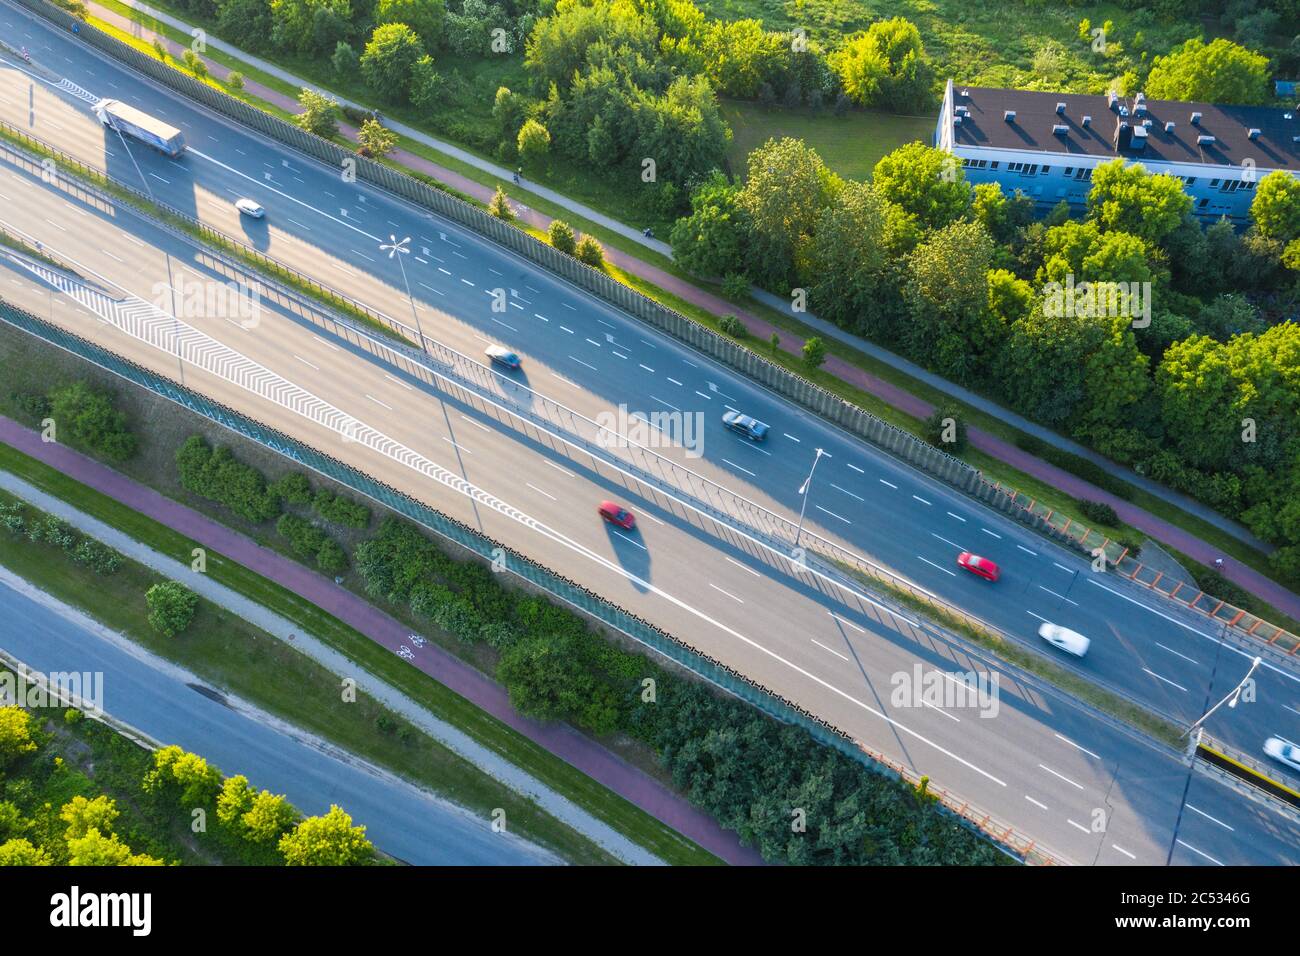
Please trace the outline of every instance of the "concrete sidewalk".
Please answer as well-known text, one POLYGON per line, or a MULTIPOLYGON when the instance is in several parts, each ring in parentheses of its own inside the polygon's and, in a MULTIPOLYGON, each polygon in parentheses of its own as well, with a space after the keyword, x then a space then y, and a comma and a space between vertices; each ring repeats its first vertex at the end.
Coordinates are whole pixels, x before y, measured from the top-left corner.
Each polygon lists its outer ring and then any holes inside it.
MULTIPOLYGON (((690 805, 686 799, 566 724, 541 724, 516 714, 504 688, 473 667, 431 643, 420 646, 410 640, 410 629, 358 596, 291 559, 263 547, 231 529, 63 445, 43 442, 38 434, 9 419, 0 416, 0 441, 228 558, 295 593, 395 654, 405 645, 413 654, 410 664, 625 799, 732 865, 759 865, 763 862, 756 850, 741 846, 735 834, 725 830, 711 817, 690 805)), ((555 793, 556 803, 545 807, 617 854, 638 862, 652 862, 653 856, 555 793)), ((253 613, 253 622, 283 637, 284 626, 267 618, 265 609, 244 607, 248 600, 230 591, 231 609, 242 616, 253 613)), ((467 737, 459 738, 444 733, 458 730, 440 722, 443 742, 481 746, 467 737)), ((550 794, 549 789, 510 766, 521 785, 550 794)), ((124 546, 119 532, 102 529, 95 536, 105 535, 114 547, 124 546)), ((187 583, 194 588, 223 586, 207 580, 187 583)), ((183 580, 194 578, 186 565, 178 565, 183 580)), ((311 638, 298 632, 294 640, 300 645, 311 638)), ((379 696, 384 688, 370 685, 366 690, 379 696)), ((323 654, 342 656, 320 645, 323 654)), ((392 701, 404 708, 398 691, 392 701)), ((492 765, 503 774, 507 767, 492 765)))
MULTIPOLYGON (((1273 549, 1239 524, 1205 505, 1108 460, 1089 449, 934 374, 897 355, 807 312, 796 317, 826 338, 834 338, 1058 448, 1091 460, 1112 474, 1206 522, 1266 554, 1273 549)), ((1211 567, 1222 551, 1192 534, 980 429, 971 428, 967 434, 973 447, 1073 497, 1108 503, 1125 523, 1211 567)), ((680 277, 615 248, 605 250, 610 263, 713 315, 734 314, 757 340, 765 343, 775 331, 784 353, 800 356, 804 340, 680 277)), ((516 195, 532 193, 657 252, 671 256, 668 245, 557 192, 527 181, 519 187, 510 183, 511 172, 483 158, 403 124, 385 120, 392 129, 428 147, 496 176, 516 195)), ((828 357, 823 370, 921 420, 934 412, 934 405, 834 355, 828 357)), ((1221 575, 1294 618, 1300 618, 1300 596, 1248 566, 1228 560, 1221 575)), ((432 177, 486 204, 495 189, 400 148, 390 155, 406 167, 432 177)), ((295 86, 321 89, 269 62, 210 35, 207 44, 295 86)), ((89 0, 86 7, 95 16, 132 35, 151 42, 157 35, 134 21, 89 0)), ((250 93, 292 113, 300 109, 294 99, 247 78, 244 87, 250 93)), ((136 0, 122 0, 140 12, 187 34, 193 29, 187 22, 136 0)), ((544 232, 552 219, 512 199, 521 221, 544 232)), ((779 311, 788 311, 788 302, 760 289, 751 290, 758 300, 779 311)), ((157 37, 177 60, 184 47, 164 37, 157 37)), ((230 70, 216 63, 209 63, 209 72, 223 80, 230 70)), ((341 133, 355 142, 356 128, 340 123, 341 133)), ((328 90, 319 90, 347 105, 365 108, 328 90)))

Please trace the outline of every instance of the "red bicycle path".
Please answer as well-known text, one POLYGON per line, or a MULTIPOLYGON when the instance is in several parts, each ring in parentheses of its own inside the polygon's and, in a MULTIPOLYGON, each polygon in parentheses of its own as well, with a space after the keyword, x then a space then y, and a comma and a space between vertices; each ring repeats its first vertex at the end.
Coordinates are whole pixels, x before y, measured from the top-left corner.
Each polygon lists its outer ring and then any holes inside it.
MULTIPOLYGON (((1122 521, 1209 567, 1224 554, 1217 547, 1139 507, 974 426, 967 431, 971 446, 1071 496, 1110 504, 1122 521)), ((606 259, 617 267, 715 315, 734 314, 757 340, 767 342, 776 331, 782 351, 800 357, 804 340, 682 278, 617 249, 605 249, 606 259)), ((832 354, 821 368, 845 382, 920 420, 934 412, 933 404, 832 354)), ((1300 596, 1243 563, 1226 560, 1219 573, 1291 617, 1300 619, 1300 596)), ((487 204, 496 190, 408 151, 396 148, 390 155, 393 160, 487 204)), ((159 39, 177 60, 185 47, 91 1, 88 5, 98 17, 147 40, 159 39)), ((245 91, 291 113, 301 108, 295 99, 246 77, 245 91)), ((545 232, 552 218, 513 200, 519 220, 545 232)), ((208 63, 209 72, 223 81, 231 70, 217 63, 208 63)), ((343 122, 339 131, 355 143, 358 130, 343 122)))
MULTIPOLYGON (((410 628, 332 581, 213 520, 62 444, 42 442, 40 435, 0 415, 0 441, 226 557, 301 596, 390 651, 410 645, 410 628)), ((433 644, 411 648, 416 657, 410 663, 435 680, 731 865, 763 865, 758 850, 741 846, 738 837, 664 785, 566 724, 542 724, 515 713, 504 688, 476 669, 433 644)))

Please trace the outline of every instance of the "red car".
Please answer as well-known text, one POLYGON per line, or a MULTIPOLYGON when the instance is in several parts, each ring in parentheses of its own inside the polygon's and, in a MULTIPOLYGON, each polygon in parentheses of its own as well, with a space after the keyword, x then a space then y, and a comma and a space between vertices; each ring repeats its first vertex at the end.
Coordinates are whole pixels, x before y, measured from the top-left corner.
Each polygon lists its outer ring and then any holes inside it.
POLYGON ((1000 569, 998 565, 989 559, 967 552, 963 552, 957 557, 957 562, 960 566, 977 575, 990 581, 997 581, 1000 576, 1000 569))
POLYGON ((632 530, 635 525, 635 518, 633 514, 612 501, 603 501, 598 508, 598 512, 605 521, 627 530, 632 530))

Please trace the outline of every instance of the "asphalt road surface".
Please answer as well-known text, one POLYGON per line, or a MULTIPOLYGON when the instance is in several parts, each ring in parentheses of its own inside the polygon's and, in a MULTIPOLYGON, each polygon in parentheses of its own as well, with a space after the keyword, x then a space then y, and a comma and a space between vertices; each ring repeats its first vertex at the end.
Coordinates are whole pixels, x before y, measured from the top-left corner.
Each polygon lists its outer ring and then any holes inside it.
POLYGON ((119 637, 114 641, 79 615, 54 603, 37 600, 0 580, 0 613, 5 621, 0 638, 6 650, 39 672, 102 672, 104 711, 161 741, 200 754, 228 775, 244 774, 253 786, 283 794, 307 816, 326 812, 333 803, 344 808, 378 848, 409 863, 429 865, 539 865, 559 862, 550 853, 522 840, 493 833, 487 821, 345 755, 320 749, 298 736, 256 719, 243 706, 224 700, 223 695, 119 637))
MULTIPOLYGON (((1250 664, 1244 652, 1220 642, 1204 621, 1157 603, 1151 594, 1090 572, 1085 562, 813 418, 488 243, 289 154, 156 89, 6 6, 0 6, 0 25, 23 36, 39 62, 87 89, 124 99, 184 129, 192 150, 176 163, 106 137, 83 97, 55 91, 9 64, 0 64, 0 116, 137 185, 389 314, 412 320, 397 265, 376 247, 391 237, 413 236, 406 272, 425 333, 471 355, 499 342, 523 356, 522 382, 590 416, 623 403, 629 410, 705 412, 702 459, 664 449, 690 467, 793 519, 815 446, 827 450, 809 495, 808 527, 884 564, 1031 643, 1041 618, 1063 623, 1094 638, 1083 668, 1188 721, 1233 686, 1250 664), (739 408, 773 425, 765 448, 723 431, 718 419, 726 405, 739 408), (1003 580, 993 586, 955 568, 955 553, 974 549, 1003 564, 1003 580), (242 221, 231 202, 250 195, 270 211, 264 222, 242 221), (488 291, 507 289, 508 312, 493 313, 488 291)), ((558 568, 809 708, 1079 862, 1161 862, 1181 792, 1183 767, 1072 705, 1002 682, 999 714, 982 720, 960 709, 890 702, 891 682, 920 662, 927 671, 989 671, 923 628, 793 569, 787 562, 551 440, 523 437, 465 397, 434 394, 265 307, 256 329, 210 316, 188 321, 210 339, 207 359, 227 348, 276 377, 279 398, 194 353, 185 363, 49 296, 15 272, 4 293, 134 358, 311 442, 558 568), (361 442, 343 441, 328 414, 306 417, 281 398, 290 386, 378 431, 421 462, 416 468, 361 442), (595 501, 617 496, 643 517, 637 532, 625 536, 592 520, 595 501), (1114 805, 1102 840, 1087 828, 1094 810, 1114 805), (464 495, 464 480, 510 508, 464 495)), ((97 210, 6 166, 0 180, 0 218, 29 232, 106 282, 149 301, 158 298, 156 284, 208 277, 193 266, 194 250, 120 212, 97 210)), ((1175 852, 1176 862, 1294 861, 1300 839, 1227 791, 1207 784, 1205 838, 1175 852), (1246 840, 1252 825, 1272 839, 1246 840)), ((1269 733, 1300 736, 1296 673, 1268 661, 1259 671, 1255 702, 1215 716, 1213 734, 1254 753, 1269 733)))

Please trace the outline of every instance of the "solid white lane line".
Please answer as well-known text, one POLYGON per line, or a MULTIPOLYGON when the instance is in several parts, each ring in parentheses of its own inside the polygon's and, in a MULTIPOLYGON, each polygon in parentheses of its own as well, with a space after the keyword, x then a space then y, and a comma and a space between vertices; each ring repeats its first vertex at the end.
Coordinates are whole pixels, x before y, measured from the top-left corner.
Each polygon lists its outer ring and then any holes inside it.
POLYGON ((730 598, 738 603, 742 604, 746 603, 743 600, 735 595, 720 588, 710 582, 709 586, 720 593, 721 593, 730 598))
POLYGON ((922 556, 918 555, 917 557, 924 562, 941 571, 955 577, 955 573, 922 556))
POLYGON ((1035 805, 1044 810, 1048 810, 1047 806, 1039 801, 1025 794, 1025 799, 1035 805))
POLYGON ((744 472, 752 477, 756 477, 755 473, 736 464, 727 459, 724 458, 720 460, 726 464, 743 472, 744 472))
POLYGON ((527 487, 549 498, 553 501, 557 501, 556 497, 529 483, 526 483, 527 487))
POLYGON ((811 642, 845 661, 850 661, 850 658, 829 647, 814 639, 810 639, 811 642))
POLYGON ((819 505, 815 508, 845 523, 850 524, 853 522, 819 505))
POLYGON ((1086 789, 1080 784, 1079 784, 1046 766, 1040 762, 1039 768, 1057 777, 1063 781, 1081 790, 1086 789))
POLYGON ((364 396, 379 405, 391 411, 393 408, 382 401, 368 394, 364 396))
POLYGON ((867 632, 865 629, 841 616, 833 612, 828 612, 829 616, 830 616, 837 621, 861 633, 866 634, 867 632))
POLYGON ((1099 755, 1087 749, 1063 736, 1058 733, 1053 733, 1056 738, 1086 754, 1098 760, 1102 759, 1099 755))
POLYGON ((836 484, 832 483, 831 487, 860 501, 866 501, 863 497, 856 494, 841 487, 836 484))
POLYGON ((1187 688, 1154 672, 1147 668, 1143 667, 1142 670, 1149 675, 1165 683, 1178 689, 1183 692, 1187 692, 1187 688))
POLYGON ((1205 818, 1221 826, 1230 831, 1235 832, 1235 828, 1229 825, 1189 803, 1186 804, 1187 809, 1191 810, 1205 818))
POLYGON ((927 506, 931 506, 931 502, 918 496, 914 494, 911 497, 915 500, 927 506))
POLYGON ((1155 642, 1156 646, 1161 648, 1174 655, 1194 664, 1200 664, 1200 662, 1169 647, 1159 642, 1155 642))

